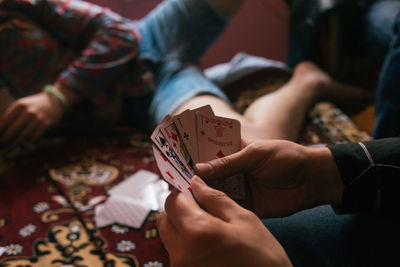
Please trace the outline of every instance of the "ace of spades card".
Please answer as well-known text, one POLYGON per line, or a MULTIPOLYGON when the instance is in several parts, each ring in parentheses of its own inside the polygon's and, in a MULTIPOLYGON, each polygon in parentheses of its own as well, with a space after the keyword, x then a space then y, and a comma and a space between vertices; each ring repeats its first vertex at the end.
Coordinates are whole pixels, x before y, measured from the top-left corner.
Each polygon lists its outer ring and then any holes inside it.
MULTIPOLYGON (((210 106, 207 105, 193 110, 187 110, 177 115, 173 116, 167 115, 152 133, 151 138, 153 142, 153 149, 157 164, 164 179, 173 186, 193 198, 190 187, 190 180, 195 175, 194 164, 219 158, 232 154, 240 150, 241 144, 240 124, 237 120, 215 116, 210 106)), ((241 174, 223 179, 213 180, 208 180, 207 183, 211 186, 224 192, 233 199, 243 199, 245 195, 244 178, 241 174)))

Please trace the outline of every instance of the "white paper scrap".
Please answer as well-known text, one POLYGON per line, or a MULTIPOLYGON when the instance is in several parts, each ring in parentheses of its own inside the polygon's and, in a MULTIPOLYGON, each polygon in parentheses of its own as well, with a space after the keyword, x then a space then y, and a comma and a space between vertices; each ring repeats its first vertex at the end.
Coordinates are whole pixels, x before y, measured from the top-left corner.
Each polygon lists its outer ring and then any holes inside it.
POLYGON ((159 176, 154 173, 144 170, 140 170, 108 191, 110 196, 104 203, 96 206, 95 209, 95 216, 96 226, 100 228, 115 223, 121 224, 135 228, 141 227, 151 210, 163 210, 165 200, 169 193, 168 184, 159 178, 159 176))
MULTIPOLYGON (((129 198, 123 197, 110 197, 96 213, 100 218, 98 223, 96 219, 96 226, 101 227, 100 225, 107 225, 111 223, 116 223, 128 226, 135 228, 140 228, 146 218, 151 210, 150 208, 146 207, 141 203, 129 198)), ((98 207, 95 208, 98 209, 98 207)))
POLYGON ((0 256, 2 256, 6 250, 6 248, 4 247, 0 247, 0 256))

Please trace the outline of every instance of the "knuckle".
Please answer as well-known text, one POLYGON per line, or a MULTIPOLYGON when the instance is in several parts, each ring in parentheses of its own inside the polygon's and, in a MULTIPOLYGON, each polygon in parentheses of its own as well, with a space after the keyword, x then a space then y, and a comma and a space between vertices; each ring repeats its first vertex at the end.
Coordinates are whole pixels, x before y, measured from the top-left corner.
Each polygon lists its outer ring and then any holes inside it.
POLYGON ((242 211, 238 212, 239 216, 242 220, 247 221, 254 222, 252 221, 258 220, 258 217, 251 211, 246 209, 242 209, 240 210, 242 211))
POLYGON ((28 111, 28 107, 30 107, 24 102, 21 101, 16 104, 16 108, 17 110, 22 112, 26 112, 28 111))
POLYGON ((39 114, 37 114, 36 110, 32 107, 24 107, 24 111, 30 119, 38 120, 39 118, 39 114))
POLYGON ((223 158, 221 158, 221 165, 224 170, 226 170, 228 168, 229 164, 229 159, 225 157, 223 158))
POLYGON ((252 155, 254 154, 258 155, 258 154, 262 153, 263 149, 264 149, 263 144, 262 144, 258 142, 254 142, 250 144, 245 148, 248 150, 248 154, 252 155))
POLYGON ((193 225, 189 227, 186 228, 186 235, 188 239, 189 241, 190 239, 191 244, 196 244, 204 238, 203 231, 205 230, 201 228, 198 224, 199 223, 193 223, 193 225))
POLYGON ((195 247, 207 242, 208 239, 209 241, 210 233, 210 229, 212 229, 212 224, 209 219, 205 218, 202 216, 198 216, 195 219, 185 225, 184 226, 185 231, 185 235, 187 239, 189 242, 189 246, 195 247))
POLYGON ((229 158, 225 157, 221 158, 220 159, 220 166, 223 171, 229 170, 228 169, 230 165, 230 161, 229 158))
POLYGON ((267 159, 270 155, 274 153, 274 149, 273 145, 269 144, 267 145, 264 143, 259 142, 255 142, 250 144, 245 148, 244 154, 249 156, 248 157, 248 162, 251 162, 254 166, 267 159))
POLYGON ((37 115, 34 108, 30 106, 27 106, 25 109, 27 110, 25 111, 31 114, 33 114, 37 116, 37 115))
POLYGON ((21 99, 18 99, 15 101, 15 105, 20 106, 20 107, 24 105, 25 103, 24 98, 19 98, 21 99))
POLYGON ((223 192, 213 188, 209 188, 208 195, 207 197, 210 199, 212 199, 214 201, 218 201, 224 199, 228 198, 227 197, 226 193, 223 192))

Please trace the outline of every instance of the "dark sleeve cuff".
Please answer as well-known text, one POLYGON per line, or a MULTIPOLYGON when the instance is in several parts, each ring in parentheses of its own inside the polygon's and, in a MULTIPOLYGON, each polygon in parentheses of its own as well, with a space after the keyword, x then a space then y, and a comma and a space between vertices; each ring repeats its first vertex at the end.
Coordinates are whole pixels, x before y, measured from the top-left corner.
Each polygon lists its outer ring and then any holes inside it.
POLYGON ((364 151, 363 147, 358 143, 333 145, 328 147, 330 150, 335 160, 343 181, 344 185, 348 185, 370 167, 375 164, 389 165, 400 166, 400 138, 386 138, 362 143, 367 151, 364 151))
POLYGON ((335 212, 340 213, 371 212, 378 212, 387 214, 398 209, 397 207, 400 202, 400 196, 397 192, 400 185, 400 138, 387 138, 389 139, 374 140, 369 142, 329 146, 329 148, 335 160, 342 178, 343 182, 346 187, 343 193, 342 200, 342 205, 339 207, 334 207, 335 212))
POLYGON ((341 176, 344 185, 347 186, 355 179, 365 171, 371 164, 368 158, 360 144, 356 143, 350 144, 343 144, 333 145, 328 147, 330 150, 335 160, 341 176))

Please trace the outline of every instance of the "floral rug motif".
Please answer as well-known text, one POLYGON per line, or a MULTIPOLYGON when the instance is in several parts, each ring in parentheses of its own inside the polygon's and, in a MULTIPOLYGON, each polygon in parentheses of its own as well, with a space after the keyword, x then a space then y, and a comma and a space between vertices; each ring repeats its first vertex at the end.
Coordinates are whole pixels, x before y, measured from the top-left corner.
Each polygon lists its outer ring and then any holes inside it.
POLYGON ((140 169, 144 169, 158 173, 149 144, 146 135, 122 132, 114 136, 91 138, 60 138, 43 140, 32 152, 13 159, 12 167, 1 173, 0 200, 0 266, 153 266, 169 266, 168 256, 161 243, 156 227, 156 213, 152 212, 140 230, 116 224, 99 229, 95 229, 93 208, 107 198, 107 190, 140 169))
MULTIPOLYGON (((94 207, 107 198, 107 190, 141 169, 159 174, 152 152, 149 135, 125 129, 106 136, 75 136, 51 137, 41 140, 35 147, 19 148, 13 152, 12 156, 0 160, 0 266, 135 266, 154 267, 169 266, 168 256, 160 240, 156 226, 156 212, 151 212, 141 229, 134 229, 121 225, 114 224, 97 230, 94 221, 94 207)), ((367 134, 357 129, 348 117, 331 103, 325 102, 316 104, 307 117, 299 142, 306 145, 342 143, 365 141, 372 138, 367 134)), ((273 83, 249 83, 245 80, 235 86, 246 86, 247 90, 239 94, 236 87, 227 88, 237 110, 242 110, 258 96, 276 89, 288 78, 284 74, 273 83)))

